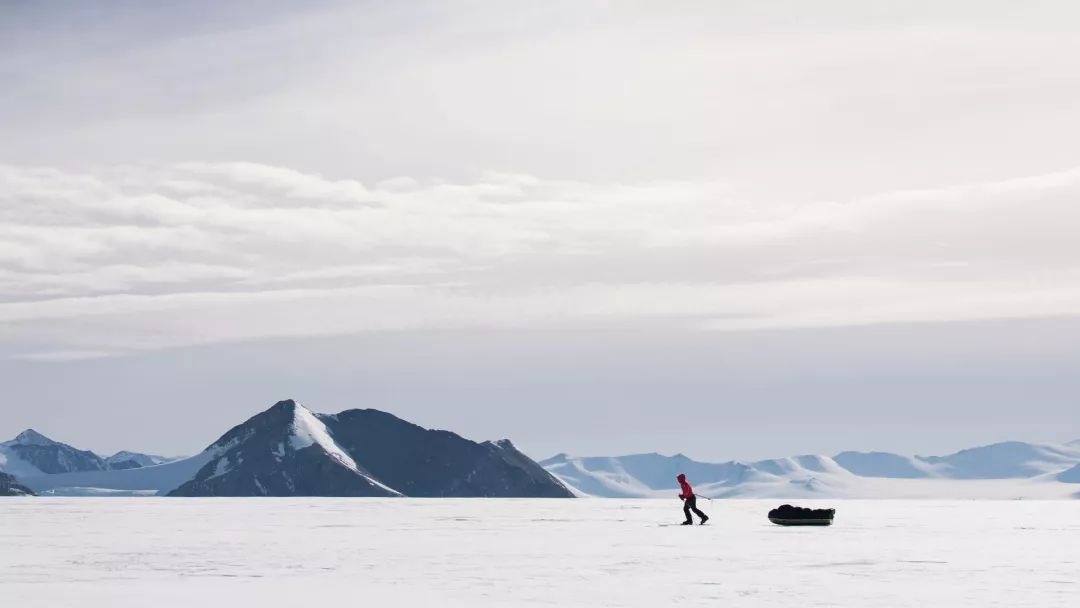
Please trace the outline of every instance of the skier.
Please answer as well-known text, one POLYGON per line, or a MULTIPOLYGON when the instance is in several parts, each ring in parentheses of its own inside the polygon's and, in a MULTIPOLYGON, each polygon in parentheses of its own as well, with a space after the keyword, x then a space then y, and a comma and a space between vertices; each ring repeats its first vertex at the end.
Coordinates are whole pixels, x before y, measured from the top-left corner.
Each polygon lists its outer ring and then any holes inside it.
POLYGON ((678 474, 677 479, 680 485, 681 493, 679 496, 683 501, 683 509, 686 519, 682 525, 693 525, 691 510, 701 519, 700 524, 704 524, 709 520, 708 516, 696 507, 696 497, 691 486, 686 480, 685 474, 678 474))

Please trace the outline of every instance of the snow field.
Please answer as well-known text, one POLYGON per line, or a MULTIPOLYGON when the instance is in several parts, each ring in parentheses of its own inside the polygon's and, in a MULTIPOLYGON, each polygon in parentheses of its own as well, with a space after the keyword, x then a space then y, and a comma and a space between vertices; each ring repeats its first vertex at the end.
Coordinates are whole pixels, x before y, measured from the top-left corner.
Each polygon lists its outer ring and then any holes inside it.
POLYGON ((366 605, 397 606, 576 606, 774 606, 1065 606, 1080 598, 1080 510, 1068 501, 802 501, 805 506, 838 508, 836 525, 830 528, 779 528, 764 518, 775 500, 704 501, 699 505, 713 518, 707 526, 682 527, 679 500, 523 499, 187 499, 141 498, 39 498, 0 500, 0 593, 5 605, 25 607, 230 606, 366 605))

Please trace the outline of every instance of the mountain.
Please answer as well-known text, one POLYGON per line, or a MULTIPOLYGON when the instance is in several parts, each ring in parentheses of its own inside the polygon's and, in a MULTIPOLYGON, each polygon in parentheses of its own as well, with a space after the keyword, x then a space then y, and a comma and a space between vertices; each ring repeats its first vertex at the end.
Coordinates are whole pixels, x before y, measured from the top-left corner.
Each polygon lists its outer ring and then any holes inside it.
POLYGON ((69 445, 54 441, 32 429, 28 429, 19 434, 15 439, 0 443, 0 470, 22 477, 26 475, 67 473, 82 471, 98 471, 107 469, 108 465, 103 459, 92 452, 79 450, 69 445))
POLYGON ((54 474, 39 472, 20 477, 24 484, 41 494, 92 495, 108 494, 194 496, 298 496, 573 497, 573 493, 547 471, 506 440, 477 443, 448 431, 426 429, 375 409, 350 410, 334 415, 316 414, 292 400, 280 402, 235 427, 194 457, 130 469, 114 465, 112 469, 54 474))
POLYGON ((701 495, 714 498, 756 497, 763 498, 1080 498, 1080 441, 1059 445, 1005 442, 963 450, 944 456, 908 456, 884 452, 842 452, 835 456, 805 455, 751 462, 700 463, 683 455, 637 454, 614 457, 574 457, 563 453, 537 464, 507 440, 477 443, 445 430, 430 430, 376 409, 354 409, 331 415, 314 413, 292 400, 282 401, 233 428, 194 457, 175 460, 124 451, 104 459, 29 430, 0 445, 0 470, 18 477, 20 485, 46 495, 300 496, 535 497, 671 497, 677 493, 676 475, 685 472, 701 495))
POLYGON ((6 473, 0 472, 0 497, 15 496, 31 496, 35 494, 28 488, 19 484, 14 477, 6 473))
POLYGON ((932 466, 917 458, 882 452, 853 452, 849 451, 838 454, 833 458, 839 465, 856 475, 867 477, 875 477, 901 479, 920 479, 932 476, 932 466))
POLYGON ((999 497, 1073 497, 1076 489, 1062 484, 1080 482, 1080 446, 1071 444, 1060 446, 1007 442, 965 450, 943 457, 904 456, 885 452, 842 452, 834 457, 809 455, 745 463, 733 462, 715 464, 694 461, 682 455, 639 454, 626 456, 577 458, 561 454, 540 463, 549 471, 581 494, 604 497, 667 497, 677 492, 676 474, 685 472, 700 494, 713 498, 746 497, 792 498, 807 497, 999 497))
POLYGON ((20 481, 40 495, 164 495, 192 479, 203 466, 217 455, 214 451, 208 450, 191 457, 153 466, 136 468, 54 474, 40 474, 33 476, 21 476, 20 481))
POLYGON ((159 456, 126 451, 121 451, 105 459, 108 468, 112 470, 120 470, 154 466, 178 460, 180 458, 170 458, 159 456))
POLYGON ((0 444, 0 471, 18 476, 22 484, 42 494, 107 494, 152 495, 173 489, 193 476, 209 455, 201 455, 188 459, 171 459, 124 451, 104 460, 92 452, 80 450, 50 439, 31 429, 23 432, 14 439, 0 444))
POLYGON ((692 460, 683 455, 669 456, 652 453, 615 457, 576 458, 561 454, 541 462, 546 469, 583 495, 603 497, 670 497, 678 494, 677 475, 684 472, 701 495, 713 498, 814 496, 854 476, 830 458, 810 455, 745 463, 734 461, 723 463, 705 463, 692 460))
POLYGON ((351 454, 376 477, 407 496, 442 497, 486 496, 491 497, 568 497, 573 494, 539 465, 520 452, 508 441, 477 443, 445 430, 429 430, 381 411, 370 409, 354 409, 335 415, 322 417, 342 448, 351 454))
POLYGON ((232 429, 206 450, 217 454, 194 477, 171 492, 170 496, 398 496, 399 492, 378 481, 337 444, 324 423, 306 408, 291 401, 283 401, 232 429))
POLYGON ((920 458, 923 462, 941 467, 939 471, 940 476, 952 479, 1004 479, 1027 478, 1057 471, 1080 461, 1080 447, 1039 445, 1019 442, 1006 442, 961 451, 945 457, 920 458))
MULTIPOLYGON (((573 492, 536 462, 517 449, 508 438, 496 441, 487 441, 482 444, 490 453, 485 461, 485 468, 495 471, 504 470, 504 476, 500 484, 485 490, 484 496, 503 496, 524 495, 551 498, 563 498, 577 496, 573 492)), ((484 477, 482 469, 470 476, 480 479, 484 477)))
POLYGON ((939 478, 959 480, 996 479, 1024 479, 1058 471, 1080 461, 1080 445, 1067 444, 1060 446, 1034 444, 1019 442, 1004 442, 960 451, 946 456, 911 457, 879 452, 866 453, 856 452, 844 452, 835 457, 837 462, 855 474, 867 477, 896 478, 939 478))
POLYGON ((1080 484, 1080 464, 1077 465, 1056 475, 1057 480, 1065 483, 1080 484))
POLYGON ((475 443, 448 431, 426 429, 375 409, 353 409, 334 415, 317 415, 294 401, 283 401, 233 429, 208 448, 218 453, 193 478, 170 493, 175 496, 372 496, 467 497, 471 496, 538 497, 568 497, 573 495, 548 472, 516 449, 509 441, 475 443))
POLYGON ((598 457, 576 458, 561 454, 540 463, 547 470, 581 493, 594 496, 619 497, 648 496, 663 489, 665 495, 670 494, 675 477, 680 473, 685 473, 696 482, 722 486, 733 486, 745 480, 750 468, 746 465, 734 462, 717 464, 696 462, 683 455, 665 456, 654 453, 614 457, 598 457))
POLYGON ((128 469, 159 465, 174 460, 158 456, 126 451, 121 451, 105 459, 90 451, 80 450, 67 444, 53 440, 32 429, 27 429, 13 439, 0 444, 0 470, 22 477, 39 475, 128 469))

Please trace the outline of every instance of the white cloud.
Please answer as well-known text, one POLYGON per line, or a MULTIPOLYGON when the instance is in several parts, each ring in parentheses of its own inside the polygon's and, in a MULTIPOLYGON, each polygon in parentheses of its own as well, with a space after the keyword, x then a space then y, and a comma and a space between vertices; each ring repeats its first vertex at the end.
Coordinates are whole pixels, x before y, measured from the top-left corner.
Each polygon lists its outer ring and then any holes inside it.
POLYGON ((53 351, 35 352, 14 354, 6 357, 11 360, 41 363, 57 363, 88 360, 115 356, 119 354, 114 352, 104 351, 66 350, 61 351, 53 351))
POLYGON ((494 173, 469 184, 405 178, 374 186, 253 163, 116 165, 82 173, 0 165, 0 323, 7 335, 83 351, 157 347, 282 335, 331 334, 378 329, 428 327, 487 327, 622 323, 645 319, 673 319, 710 328, 743 329, 1080 314, 1080 248, 1073 233, 1080 222, 1080 170, 930 190, 891 192, 847 201, 753 202, 728 184, 714 181, 598 184, 494 173))
MULTIPOLYGON (((691 177, 721 175, 742 186, 778 196, 844 197, 877 191, 1031 173, 1079 162, 1067 134, 1080 128, 1080 39, 1075 34, 1075 5, 1061 0, 1039 0, 1022 14, 1007 3, 955 0, 944 3, 903 3, 886 7, 857 0, 833 0, 822 6, 793 2, 699 3, 677 12, 660 3, 552 2, 534 3, 469 2, 451 8, 439 3, 284 3, 258 11, 227 9, 212 3, 171 3, 166 7, 128 7, 72 13, 42 2, 11 13, 0 25, 0 70, 7 75, 0 113, 6 126, 0 159, 51 165, 68 163, 243 159, 375 183, 395 175, 465 175, 477 167, 625 183, 640 176, 691 177)), ((319 195, 324 206, 366 198, 349 179, 302 185, 288 170, 213 163, 216 171, 319 195)))

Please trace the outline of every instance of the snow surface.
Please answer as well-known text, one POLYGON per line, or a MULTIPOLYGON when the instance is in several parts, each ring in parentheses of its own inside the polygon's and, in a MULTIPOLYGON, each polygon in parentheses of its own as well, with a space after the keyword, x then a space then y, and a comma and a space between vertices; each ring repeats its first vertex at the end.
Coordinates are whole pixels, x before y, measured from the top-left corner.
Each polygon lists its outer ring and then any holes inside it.
POLYGON ((1080 589, 1080 552, 1074 539, 1080 534, 1080 511, 1069 501, 841 501, 804 503, 838 508, 836 523, 832 528, 780 528, 764 519, 775 501, 737 500, 700 504, 713 518, 707 526, 678 527, 682 514, 677 500, 429 499, 307 499, 17 498, 0 500, 0 592, 6 606, 33 607, 79 606, 87 608, 141 607, 345 605, 487 607, 524 606, 590 606, 635 607, 678 606, 1035 607, 1074 605, 1080 589))

